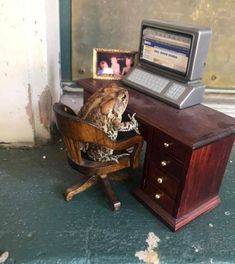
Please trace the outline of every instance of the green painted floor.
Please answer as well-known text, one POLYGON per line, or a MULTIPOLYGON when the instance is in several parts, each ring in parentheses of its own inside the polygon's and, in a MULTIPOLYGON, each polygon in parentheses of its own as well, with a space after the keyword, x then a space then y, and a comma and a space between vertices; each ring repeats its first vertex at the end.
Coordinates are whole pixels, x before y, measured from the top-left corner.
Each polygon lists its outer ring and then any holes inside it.
MULTIPOLYGON (((132 176, 127 182, 114 182, 113 186, 122 203, 122 210, 117 213, 111 212, 106 204, 101 188, 97 185, 77 196, 71 202, 65 202, 63 198, 63 190, 76 182, 79 175, 67 165, 66 156, 61 142, 55 144, 31 149, 0 149, 0 254, 5 251, 9 251, 9 259, 4 263, 49 263, 53 264, 71 263, 102 264, 143 263, 135 256, 135 252, 146 249, 147 245, 145 241, 149 232, 154 232, 161 240, 157 249, 161 263, 235 263, 235 215, 234 208, 235 186, 235 148, 230 158, 221 190, 222 204, 215 210, 201 217, 177 233, 173 233, 144 207, 133 198, 129 191, 135 186, 137 180, 132 176)), ((141 169, 137 172, 138 178, 141 173, 141 169)))

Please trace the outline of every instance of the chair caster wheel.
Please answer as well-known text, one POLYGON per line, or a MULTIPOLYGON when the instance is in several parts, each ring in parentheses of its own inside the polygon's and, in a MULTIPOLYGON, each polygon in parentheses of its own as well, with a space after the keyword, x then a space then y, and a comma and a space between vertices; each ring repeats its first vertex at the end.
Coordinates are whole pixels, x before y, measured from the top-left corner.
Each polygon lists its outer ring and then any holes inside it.
POLYGON ((121 208, 121 202, 117 202, 113 204, 112 203, 111 209, 112 207, 112 211, 116 212, 120 210, 121 208))

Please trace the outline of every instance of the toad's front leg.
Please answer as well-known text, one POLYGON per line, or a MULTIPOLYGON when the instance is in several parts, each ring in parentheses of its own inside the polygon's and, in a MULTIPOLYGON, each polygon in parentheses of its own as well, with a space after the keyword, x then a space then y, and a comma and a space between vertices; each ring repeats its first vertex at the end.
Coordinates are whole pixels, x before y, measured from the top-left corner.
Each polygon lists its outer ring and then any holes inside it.
POLYGON ((119 131, 123 131, 123 132, 127 131, 136 130, 134 131, 138 134, 140 134, 138 127, 138 123, 136 119, 135 118, 136 113, 135 113, 131 116, 129 113, 128 116, 130 120, 131 121, 126 122, 122 122, 120 125, 118 129, 119 131))

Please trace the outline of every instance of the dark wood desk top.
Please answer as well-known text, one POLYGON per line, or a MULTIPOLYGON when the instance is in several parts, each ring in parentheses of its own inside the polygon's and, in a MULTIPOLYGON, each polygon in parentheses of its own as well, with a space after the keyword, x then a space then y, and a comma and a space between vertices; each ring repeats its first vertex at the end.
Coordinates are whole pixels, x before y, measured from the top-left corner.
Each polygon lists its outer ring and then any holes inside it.
POLYGON ((175 108, 126 86, 119 81, 95 80, 89 77, 89 79, 78 80, 78 84, 83 87, 85 91, 92 93, 99 88, 107 86, 114 82, 115 82, 128 89, 130 97, 128 107, 128 111, 137 113, 138 118, 144 121, 144 122, 161 130, 193 149, 195 149, 219 139, 234 134, 235 132, 235 119, 217 111, 202 105, 198 105, 181 110, 175 108))

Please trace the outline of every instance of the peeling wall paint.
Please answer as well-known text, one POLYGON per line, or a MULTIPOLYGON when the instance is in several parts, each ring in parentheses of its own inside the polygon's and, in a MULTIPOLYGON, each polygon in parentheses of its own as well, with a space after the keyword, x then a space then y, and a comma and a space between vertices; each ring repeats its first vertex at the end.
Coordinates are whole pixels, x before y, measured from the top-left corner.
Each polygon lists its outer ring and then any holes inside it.
POLYGON ((27 116, 28 116, 29 123, 33 126, 33 115, 32 106, 31 91, 31 87, 29 83, 28 85, 28 103, 25 108, 27 116))
POLYGON ((43 91, 40 96, 39 102, 39 106, 40 120, 41 123, 49 132, 51 117, 52 99, 50 91, 48 87, 46 87, 43 91))
POLYGON ((34 142, 33 130, 32 125, 28 122, 28 117, 25 112, 25 107, 28 103, 29 98, 28 97, 28 58, 25 22, 24 18, 26 7, 26 2, 21 0, 18 1, 8 1, 0 0, 0 30, 1 34, 0 49, 0 80, 1 84, 0 89, 0 97, 1 101, 0 106, 0 112, 1 116, 0 121, 0 141, 9 142, 26 142, 29 144, 34 142), (14 9, 13 6, 13 2, 14 2, 14 9))
POLYGON ((59 73, 60 69, 59 56, 59 22, 58 1, 53 1, 39 0, 35 1, 27 0, 0 0, 0 29, 1 33, 0 52, 0 99, 1 97, 0 112, 1 116, 0 123, 0 141, 13 143, 31 144, 47 142, 50 138, 50 129, 52 106, 52 102, 58 101, 60 93, 60 77, 59 73))
POLYGON ((235 4, 235 0, 183 0, 179 1, 171 0, 139 0, 131 1, 125 0, 113 1, 101 0, 97 1, 89 0, 72 0, 72 43, 73 75, 73 79, 85 77, 85 75, 79 73, 79 68, 86 68, 86 75, 90 75, 92 71, 92 52, 93 48, 110 48, 119 49, 138 50, 139 42, 139 34, 141 21, 145 18, 168 20, 191 24, 208 26, 212 28, 213 34, 208 56, 204 79, 205 83, 209 86, 218 87, 231 87, 235 88, 235 77, 234 73, 235 65, 235 53, 234 49, 235 43, 235 15, 234 17, 235 4))

